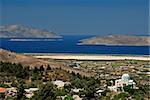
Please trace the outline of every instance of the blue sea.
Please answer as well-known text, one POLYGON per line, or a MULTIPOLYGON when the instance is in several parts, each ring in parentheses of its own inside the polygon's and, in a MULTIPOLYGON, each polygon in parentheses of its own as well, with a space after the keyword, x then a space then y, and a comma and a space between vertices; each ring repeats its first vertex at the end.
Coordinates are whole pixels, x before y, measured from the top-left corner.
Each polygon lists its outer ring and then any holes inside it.
POLYGON ((98 45, 77 45, 80 39, 84 39, 89 37, 91 36, 83 36, 79 35, 81 36, 63 36, 63 38, 61 39, 31 39, 27 40, 21 39, 23 40, 18 40, 7 38, 1 38, 0 41, 0 48, 2 48, 8 50, 14 51, 18 53, 68 53, 85 54, 118 54, 137 55, 149 55, 149 46, 118 46, 112 45, 114 46, 98 45))

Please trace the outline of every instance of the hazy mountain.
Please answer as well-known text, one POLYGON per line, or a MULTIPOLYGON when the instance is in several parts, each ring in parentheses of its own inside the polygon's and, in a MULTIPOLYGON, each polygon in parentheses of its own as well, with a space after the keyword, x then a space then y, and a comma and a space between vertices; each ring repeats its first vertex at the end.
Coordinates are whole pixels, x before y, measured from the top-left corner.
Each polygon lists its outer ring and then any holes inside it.
POLYGON ((80 43, 78 44, 85 45, 124 45, 139 46, 149 46, 150 44, 150 38, 149 36, 145 37, 147 36, 137 36, 121 35, 110 35, 106 36, 99 36, 93 37, 86 39, 80 40, 80 43))
POLYGON ((53 32, 51 32, 47 30, 43 29, 39 29, 30 27, 28 27, 20 25, 8 25, 6 26, 0 26, 0 37, 3 38, 11 38, 9 37, 14 38, 59 38, 60 36, 53 32))

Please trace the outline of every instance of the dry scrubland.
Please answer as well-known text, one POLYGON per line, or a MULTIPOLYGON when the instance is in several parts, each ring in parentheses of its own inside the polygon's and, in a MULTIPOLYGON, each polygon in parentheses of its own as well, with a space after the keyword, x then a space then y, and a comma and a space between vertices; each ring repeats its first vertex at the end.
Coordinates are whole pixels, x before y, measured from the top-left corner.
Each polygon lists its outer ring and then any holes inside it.
POLYGON ((85 71, 80 71, 80 70, 65 66, 64 63, 55 61, 47 61, 42 59, 38 59, 30 55, 26 56, 28 55, 16 54, 16 53, 1 49, 0 50, 0 61, 9 62, 16 63, 20 63, 25 66, 36 67, 40 67, 41 65, 45 67, 45 68, 49 65, 51 65, 51 68, 61 68, 62 70, 66 70, 66 71, 78 73, 82 75, 88 76, 92 76, 95 74, 93 73, 89 73, 85 71))

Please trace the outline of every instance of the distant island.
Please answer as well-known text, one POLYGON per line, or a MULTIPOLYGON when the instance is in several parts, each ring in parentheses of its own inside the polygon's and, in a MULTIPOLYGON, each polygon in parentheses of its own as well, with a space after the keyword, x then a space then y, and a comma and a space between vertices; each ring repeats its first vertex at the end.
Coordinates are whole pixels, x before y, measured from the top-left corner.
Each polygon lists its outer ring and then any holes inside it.
POLYGON ((106 36, 98 36, 85 39, 79 40, 81 41, 77 44, 82 45, 120 45, 135 46, 150 46, 150 37, 148 36, 138 36, 122 35, 110 35, 106 36))
POLYGON ((28 27, 20 25, 7 25, 3 26, 0 26, 0 38, 61 38, 61 36, 53 32, 51 32, 45 29, 41 29, 30 27, 28 27))

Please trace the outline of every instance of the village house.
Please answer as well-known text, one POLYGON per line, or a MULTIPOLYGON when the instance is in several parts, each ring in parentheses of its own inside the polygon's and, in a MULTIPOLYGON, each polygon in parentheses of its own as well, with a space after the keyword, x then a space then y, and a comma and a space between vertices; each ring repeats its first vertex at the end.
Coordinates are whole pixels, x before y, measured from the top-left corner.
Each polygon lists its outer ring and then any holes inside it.
POLYGON ((16 96, 17 94, 17 88, 15 87, 10 87, 12 88, 7 88, 5 94, 8 96, 16 96))
POLYGON ((68 82, 64 82, 60 80, 56 80, 56 81, 51 82, 58 87, 56 88, 62 88, 66 85, 70 85, 72 83, 68 82))
POLYGON ((82 100, 82 98, 81 98, 77 95, 73 95, 73 99, 76 100, 82 100))
POLYGON ((28 98, 32 98, 30 97, 34 96, 34 92, 40 90, 37 88, 28 88, 30 89, 25 89, 25 96, 28 98))
POLYGON ((102 94, 105 90, 100 89, 96 91, 96 94, 99 96, 103 95, 102 94))
POLYGON ((2 87, 0 87, 0 93, 5 93, 7 89, 2 87))
POLYGON ((71 89, 71 91, 74 91, 72 92, 77 93, 83 90, 84 89, 77 88, 79 89, 74 88, 76 89, 71 89))

